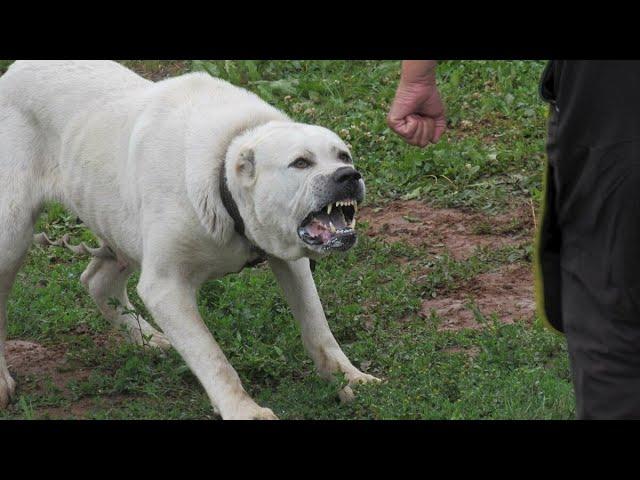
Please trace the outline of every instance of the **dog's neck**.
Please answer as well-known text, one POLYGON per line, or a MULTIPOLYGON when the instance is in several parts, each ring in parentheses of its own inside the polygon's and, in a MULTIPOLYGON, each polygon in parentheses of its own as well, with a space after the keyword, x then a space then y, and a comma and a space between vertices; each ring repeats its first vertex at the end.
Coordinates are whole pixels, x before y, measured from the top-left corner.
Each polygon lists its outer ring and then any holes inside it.
MULTIPOLYGON (((219 174, 219 191, 223 206, 233 221, 235 231, 247 241, 258 255, 258 258, 248 263, 244 267, 252 267, 261 263, 267 259, 267 254, 250 240, 245 236, 245 224, 237 205, 228 187, 226 171, 226 151, 221 162, 219 174)), ((311 271, 315 271, 316 261, 309 258, 311 271)))
POLYGON ((220 168, 219 177, 219 190, 223 206, 224 206, 227 212, 234 222, 234 230, 240 235, 246 238, 245 231, 245 225, 236 203, 228 187, 228 184, 226 172, 226 162, 223 157, 220 168))
POLYGON ((247 241, 258 254, 259 258, 250 264, 256 264, 266 260, 266 253, 251 241, 247 237, 245 233, 245 224, 237 205, 228 187, 228 184, 226 172, 226 154, 222 160, 219 173, 219 190, 223 206, 233 221, 235 231, 247 241))

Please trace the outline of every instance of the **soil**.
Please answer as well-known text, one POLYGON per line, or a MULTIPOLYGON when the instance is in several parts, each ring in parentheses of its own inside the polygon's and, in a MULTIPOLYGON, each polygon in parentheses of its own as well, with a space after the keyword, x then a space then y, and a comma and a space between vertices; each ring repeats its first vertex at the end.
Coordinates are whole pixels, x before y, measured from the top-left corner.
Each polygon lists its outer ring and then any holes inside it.
MULTIPOLYGON (((428 253, 437 254, 447 253, 457 260, 463 260, 472 256, 478 247, 496 248, 531 243, 534 231, 533 213, 529 205, 515 206, 509 214, 492 216, 455 209, 437 209, 418 201, 394 201, 382 207, 364 207, 358 217, 369 225, 364 234, 385 242, 401 242, 426 249, 428 253)), ((495 271, 479 275, 463 286, 444 295, 424 300, 420 312, 421 318, 430 318, 433 310, 442 319, 441 330, 457 330, 465 328, 482 328, 482 317, 489 320, 495 314, 500 321, 510 324, 520 319, 531 321, 535 313, 535 306, 532 269, 531 265, 519 263, 504 266, 495 271), (478 321, 469 303, 474 302, 481 315, 481 322, 478 321)))
POLYGON ((364 207, 358 215, 360 221, 364 220, 369 224, 367 235, 388 242, 403 242, 414 246, 426 248, 429 253, 448 253, 457 260, 462 260, 471 256, 477 248, 489 246, 498 248, 511 244, 530 241, 532 232, 533 220, 532 212, 527 210, 527 206, 519 206, 507 215, 490 216, 479 213, 471 213, 456 209, 437 209, 418 201, 394 201, 382 207, 364 207))
POLYGON ((188 61, 180 60, 182 61, 163 61, 159 63, 148 66, 141 62, 131 62, 128 67, 146 79, 151 80, 155 82, 163 80, 167 78, 180 75, 186 71, 188 61))
MULTIPOLYGON (((71 382, 87 380, 93 369, 83 367, 68 358, 66 348, 60 345, 54 346, 45 346, 35 342, 19 340, 9 340, 6 345, 6 358, 10 371, 18 385, 18 394, 22 391, 37 395, 49 395, 53 393, 64 398, 70 407, 39 407, 36 412, 37 418, 61 419, 78 418, 86 418, 95 406, 97 401, 103 406, 105 402, 110 403, 119 399, 110 399, 76 398, 72 393, 69 386, 71 382)), ((109 339, 97 336, 94 340, 97 345, 104 345, 109 339)))
POLYGON ((429 318, 434 310, 443 321, 438 328, 442 330, 459 330, 465 328, 482 328, 482 318, 488 321, 492 320, 492 315, 496 315, 497 319, 508 324, 513 323, 518 320, 532 321, 535 313, 535 306, 532 271, 529 265, 513 264, 505 266, 494 272, 481 274, 474 278, 468 285, 445 296, 424 300, 421 307, 420 314, 423 318, 429 318), (481 315, 480 323, 471 305, 474 304, 481 315))

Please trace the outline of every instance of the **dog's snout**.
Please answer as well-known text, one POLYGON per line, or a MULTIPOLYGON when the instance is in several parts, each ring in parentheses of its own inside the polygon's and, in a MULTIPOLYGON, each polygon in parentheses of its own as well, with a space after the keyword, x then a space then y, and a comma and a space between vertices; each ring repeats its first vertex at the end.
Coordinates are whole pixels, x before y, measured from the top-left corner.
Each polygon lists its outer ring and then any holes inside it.
POLYGON ((358 171, 351 167, 342 167, 338 169, 333 173, 333 179, 336 183, 341 184, 348 182, 354 182, 360 180, 362 177, 358 171))

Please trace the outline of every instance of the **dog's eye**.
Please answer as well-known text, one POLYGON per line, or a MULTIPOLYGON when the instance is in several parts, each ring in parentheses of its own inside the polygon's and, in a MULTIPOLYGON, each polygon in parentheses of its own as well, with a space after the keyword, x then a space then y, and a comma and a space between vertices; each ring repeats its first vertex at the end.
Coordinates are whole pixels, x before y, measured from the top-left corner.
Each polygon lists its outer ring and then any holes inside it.
POLYGON ((346 152, 343 151, 338 154, 339 161, 340 160, 346 163, 352 163, 353 161, 350 155, 346 152))
POLYGON ((293 161, 289 166, 292 167, 299 169, 303 169, 307 168, 311 166, 311 162, 308 160, 304 158, 300 157, 293 161))

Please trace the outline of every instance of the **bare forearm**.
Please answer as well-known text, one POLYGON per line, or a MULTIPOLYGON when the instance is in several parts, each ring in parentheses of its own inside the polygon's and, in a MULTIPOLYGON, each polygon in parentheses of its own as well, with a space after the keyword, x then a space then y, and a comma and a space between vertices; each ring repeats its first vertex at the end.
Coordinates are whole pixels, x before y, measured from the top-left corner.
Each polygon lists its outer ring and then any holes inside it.
POLYGON ((402 60, 401 75, 401 83, 405 84, 426 83, 434 82, 437 63, 435 60, 402 60))
POLYGON ((401 78, 387 118, 387 124, 409 144, 423 147, 431 143, 437 142, 446 129, 446 121, 443 104, 436 86, 436 60, 406 60, 402 62, 401 78))

